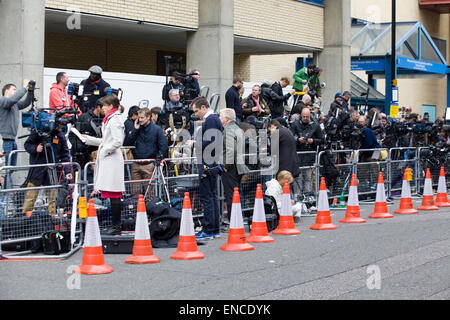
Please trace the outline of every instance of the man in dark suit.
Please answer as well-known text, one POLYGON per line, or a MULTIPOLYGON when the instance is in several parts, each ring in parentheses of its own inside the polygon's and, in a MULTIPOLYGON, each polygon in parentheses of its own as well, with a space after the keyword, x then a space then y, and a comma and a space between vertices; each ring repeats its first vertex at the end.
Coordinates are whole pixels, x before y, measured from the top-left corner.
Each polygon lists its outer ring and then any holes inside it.
POLYGON ((295 179, 300 173, 300 166, 299 159, 296 152, 296 141, 294 136, 290 130, 280 124, 280 122, 276 120, 270 120, 268 127, 268 131, 270 132, 272 149, 271 150, 271 155, 277 157, 278 168, 275 166, 277 170, 276 175, 280 172, 285 170, 290 172, 295 179), (278 145, 278 152, 276 152, 276 148, 273 147, 278 145))
POLYGON ((234 77, 236 78, 233 78, 233 84, 227 91, 225 95, 226 105, 227 108, 230 108, 235 110, 236 116, 236 123, 239 125, 242 119, 242 106, 239 91, 243 86, 243 82, 242 78, 238 77, 234 77))
POLYGON ((217 193, 217 182, 218 176, 221 171, 218 159, 221 155, 223 142, 222 137, 223 127, 219 116, 212 111, 206 97, 198 97, 193 100, 192 104, 194 115, 204 121, 201 128, 198 133, 195 141, 190 140, 186 143, 191 147, 195 144, 197 161, 199 176, 199 190, 200 200, 202 204, 204 215, 203 228, 195 237, 199 240, 208 240, 220 237, 220 212, 219 201, 217 193))

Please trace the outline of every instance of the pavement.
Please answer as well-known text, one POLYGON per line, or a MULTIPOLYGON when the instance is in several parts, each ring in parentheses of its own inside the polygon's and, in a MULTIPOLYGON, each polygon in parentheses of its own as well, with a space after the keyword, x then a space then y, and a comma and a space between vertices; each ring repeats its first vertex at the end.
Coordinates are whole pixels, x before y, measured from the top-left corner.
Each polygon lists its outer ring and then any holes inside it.
MULTIPOLYGON (((332 221, 339 226, 336 230, 316 231, 308 228, 315 223, 315 217, 303 217, 296 226, 302 233, 294 236, 272 235, 276 242, 263 244, 254 244, 255 250, 243 252, 225 252, 218 248, 227 242, 227 233, 218 239, 208 241, 198 247, 205 255, 205 259, 187 261, 173 260, 169 257, 176 249, 153 249, 155 255, 160 256, 161 262, 156 264, 138 265, 125 264, 125 260, 129 255, 105 255, 105 262, 114 268, 113 273, 102 275, 76 275, 71 272, 82 263, 83 249, 66 259, 58 261, 0 261, 0 300, 189 300, 344 300, 450 300, 450 208, 442 208, 438 211, 423 211, 415 215, 397 215, 390 219, 368 219, 375 204, 360 203, 361 215, 368 222, 361 224, 345 224, 338 221, 345 216, 345 210, 331 210, 332 221)), ((391 214, 400 206, 397 200, 388 206, 391 214)), ((413 199, 415 209, 420 205, 420 199, 413 199)))

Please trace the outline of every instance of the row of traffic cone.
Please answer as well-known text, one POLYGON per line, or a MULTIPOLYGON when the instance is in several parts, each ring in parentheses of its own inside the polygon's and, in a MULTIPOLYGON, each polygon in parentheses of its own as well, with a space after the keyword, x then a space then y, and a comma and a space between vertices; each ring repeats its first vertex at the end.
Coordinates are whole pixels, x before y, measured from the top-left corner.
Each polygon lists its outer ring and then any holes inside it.
MULTIPOLYGON (((255 249, 249 242, 262 243, 273 242, 274 240, 268 233, 265 217, 262 188, 258 183, 251 231, 249 238, 245 236, 243 220, 238 187, 234 191, 233 202, 228 240, 226 244, 220 247, 223 251, 245 251, 255 249)), ((74 273, 89 274, 103 274, 112 272, 113 268, 105 264, 97 217, 94 202, 90 199, 88 209, 88 215, 86 226, 85 243, 82 264, 76 269, 74 273)), ((135 237, 132 255, 125 260, 126 263, 137 264, 158 263, 161 259, 153 254, 146 211, 143 196, 140 194, 138 202, 135 232, 135 237)), ((190 260, 204 258, 204 254, 198 251, 195 235, 189 193, 185 193, 182 213, 177 251, 171 255, 172 259, 190 260)), ((274 234, 297 234, 301 233, 295 228, 293 218, 288 181, 284 185, 283 204, 278 230, 274 230, 274 234)))
MULTIPOLYGON (((256 193, 252 224, 250 236, 246 238, 238 188, 234 188, 233 202, 231 213, 230 226, 227 243, 219 248, 225 251, 246 251, 255 249, 249 242, 260 243, 274 242, 274 240, 268 233, 265 217, 262 188, 258 183, 256 193)), ((113 272, 113 268, 105 264, 100 234, 94 202, 91 198, 89 202, 82 265, 75 270, 76 273, 89 274, 101 274, 113 272)), ((133 254, 124 262, 134 264, 158 263, 161 259, 153 254, 144 199, 140 194, 138 203, 133 254)), ((189 193, 185 193, 177 251, 170 258, 175 259, 189 260, 204 258, 204 254, 198 251, 195 235, 189 193)), ((440 207, 450 207, 447 196, 444 168, 441 168, 436 203, 433 199, 430 170, 427 169, 422 206, 417 209, 421 210, 436 210, 440 207)), ((288 181, 285 181, 283 189, 282 203, 278 228, 272 232, 278 235, 293 235, 301 233, 295 227, 292 212, 292 207, 288 181)), ((338 228, 332 223, 325 180, 322 176, 320 187, 316 223, 309 228, 315 230, 328 230, 338 228)), ((343 223, 362 223, 367 222, 360 215, 356 177, 353 173, 350 186, 348 203, 345 218, 339 221, 343 223)), ((394 216, 388 212, 382 172, 379 172, 376 200, 374 211, 368 218, 390 218, 394 216)), ((396 214, 413 214, 419 212, 412 207, 411 193, 408 178, 410 171, 405 170, 402 188, 402 197, 399 210, 395 211, 396 214)))
MULTIPOLYGON (((73 272, 83 274, 104 274, 113 272, 113 268, 105 263, 97 217, 93 199, 90 199, 88 207, 88 216, 86 222, 84 245, 82 264, 73 272)), ((125 260, 126 263, 135 264, 139 264, 160 263, 160 258, 153 254, 146 210, 143 195, 140 195, 138 199, 134 242, 132 255, 125 260)), ((181 218, 181 225, 177 250, 171 257, 173 259, 180 259, 187 260, 204 258, 204 254, 198 251, 197 244, 195 238, 191 207, 189 194, 185 192, 185 197, 183 203, 183 210, 181 218)))

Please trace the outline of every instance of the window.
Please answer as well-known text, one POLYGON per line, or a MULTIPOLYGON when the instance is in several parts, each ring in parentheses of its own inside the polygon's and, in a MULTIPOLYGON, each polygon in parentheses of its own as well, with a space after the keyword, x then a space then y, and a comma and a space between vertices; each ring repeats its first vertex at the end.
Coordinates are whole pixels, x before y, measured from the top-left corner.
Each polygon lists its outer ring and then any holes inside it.
POLYGON ((447 60, 446 57, 446 40, 435 38, 432 37, 432 39, 437 47, 440 51, 445 60, 447 60))
POLYGON ((165 60, 164 56, 171 56, 169 67, 169 76, 171 76, 174 71, 176 71, 183 74, 186 73, 186 54, 182 53, 163 51, 157 51, 157 75, 164 76, 166 71, 165 60))

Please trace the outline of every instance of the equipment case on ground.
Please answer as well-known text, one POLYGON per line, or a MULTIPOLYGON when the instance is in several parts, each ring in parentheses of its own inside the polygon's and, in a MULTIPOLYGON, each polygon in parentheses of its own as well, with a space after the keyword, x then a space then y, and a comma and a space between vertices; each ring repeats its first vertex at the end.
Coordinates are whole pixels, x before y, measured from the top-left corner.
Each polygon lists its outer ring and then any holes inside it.
POLYGON ((126 232, 122 231, 121 235, 107 235, 101 234, 101 238, 103 249, 103 254, 132 254, 134 242, 134 238, 135 234, 134 232, 126 232))

